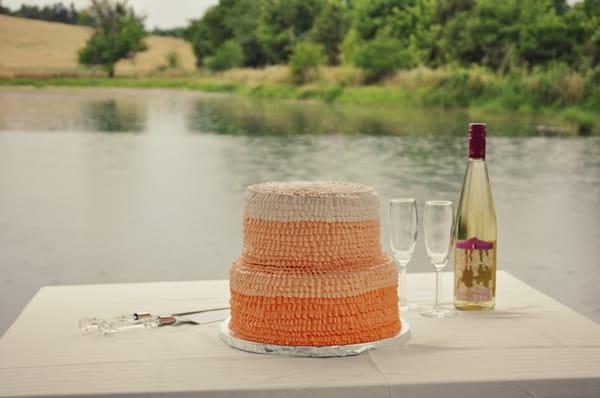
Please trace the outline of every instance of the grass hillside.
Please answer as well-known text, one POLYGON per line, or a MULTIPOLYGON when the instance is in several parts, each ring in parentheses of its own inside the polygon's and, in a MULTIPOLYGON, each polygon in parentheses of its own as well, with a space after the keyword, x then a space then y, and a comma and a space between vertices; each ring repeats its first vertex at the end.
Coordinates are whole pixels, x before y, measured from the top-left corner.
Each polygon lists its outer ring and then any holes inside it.
MULTIPOLYGON (((77 58, 77 51, 82 48, 92 32, 91 28, 79 26, 0 15, 0 77, 31 77, 40 76, 75 75, 92 73, 78 65, 77 58)), ((195 58, 189 43, 177 38, 169 37, 150 36, 145 39, 149 49, 139 54, 131 61, 125 60, 118 63, 116 69, 117 75, 141 75, 155 72, 167 66, 166 56, 173 51, 178 54, 181 71, 191 72, 195 70, 195 58)))

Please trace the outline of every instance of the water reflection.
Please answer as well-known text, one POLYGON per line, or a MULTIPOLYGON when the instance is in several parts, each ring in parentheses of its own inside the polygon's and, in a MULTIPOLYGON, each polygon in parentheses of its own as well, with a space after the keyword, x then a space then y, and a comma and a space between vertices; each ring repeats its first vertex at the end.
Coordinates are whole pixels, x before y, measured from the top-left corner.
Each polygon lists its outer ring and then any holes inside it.
POLYGON ((81 89, 12 89, 2 89, 0 96, 0 130, 54 131, 138 132, 179 134, 188 132, 251 136, 287 136, 341 134, 345 135, 462 137, 467 123, 476 120, 485 120, 493 129, 493 136, 517 136, 550 135, 559 130, 546 127, 552 122, 531 117, 473 111, 430 109, 406 109, 401 107, 377 106, 360 106, 344 104, 329 104, 307 101, 275 101, 223 95, 212 95, 182 91, 155 90, 81 89))
POLYGON ((386 109, 326 104, 310 102, 302 103, 287 101, 250 100, 245 98, 198 98, 195 102, 189 124, 190 130, 201 132, 209 131, 219 134, 246 135, 317 135, 337 133, 348 135, 364 134, 369 135, 393 135, 456 134, 464 128, 464 121, 468 119, 468 115, 459 112, 445 113, 442 118, 436 119, 420 110, 386 109))
POLYGON ((152 101, 144 101, 144 97, 140 98, 129 92, 119 93, 99 90, 91 91, 80 89, 38 89, 26 88, 16 89, 3 89, 0 94, 0 130, 38 131, 81 131, 104 132, 137 132, 146 130, 147 115, 152 101))
POLYGON ((133 105, 125 103, 120 103, 113 99, 109 99, 111 100, 86 102, 81 105, 81 116, 86 126, 86 130, 102 132, 138 132, 144 130, 144 117, 137 108, 133 105))
POLYGON ((220 97, 199 97, 195 99, 189 117, 188 128, 192 131, 204 133, 209 132, 225 135, 263 136, 268 135, 317 135, 341 133, 346 135, 403 136, 464 136, 465 125, 474 120, 485 120, 494 127, 494 134, 505 136, 519 136, 536 134, 536 119, 509 115, 488 114, 475 111, 410 109, 386 106, 378 107, 291 101, 275 101, 237 97, 220 97))

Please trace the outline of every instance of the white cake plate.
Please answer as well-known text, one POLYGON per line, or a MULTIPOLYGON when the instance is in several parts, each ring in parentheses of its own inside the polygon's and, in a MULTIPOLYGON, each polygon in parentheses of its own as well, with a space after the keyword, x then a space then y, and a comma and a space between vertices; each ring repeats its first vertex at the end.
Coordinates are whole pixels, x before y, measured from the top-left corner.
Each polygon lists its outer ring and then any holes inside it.
POLYGON ((283 355, 305 357, 340 357, 358 355, 368 350, 380 348, 395 344, 403 344, 407 342, 409 338, 411 330, 409 322, 405 319, 401 319, 402 329, 397 335, 389 338, 371 342, 345 345, 329 346, 287 346, 283 345, 267 344, 245 340, 237 336, 230 330, 229 325, 230 318, 229 317, 220 324, 220 334, 221 340, 230 346, 236 349, 253 353, 283 355))

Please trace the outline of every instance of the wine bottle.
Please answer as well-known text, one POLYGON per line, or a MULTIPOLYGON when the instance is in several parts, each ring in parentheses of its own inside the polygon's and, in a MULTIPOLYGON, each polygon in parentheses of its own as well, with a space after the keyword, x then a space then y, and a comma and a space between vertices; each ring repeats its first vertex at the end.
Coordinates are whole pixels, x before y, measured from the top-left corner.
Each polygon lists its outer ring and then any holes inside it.
POLYGON ((460 310, 474 310, 493 309, 495 305, 496 281, 497 227, 495 208, 493 200, 485 158, 486 152, 486 123, 470 123, 468 134, 468 162, 458 205, 456 219, 454 237, 454 303, 456 308, 460 310))

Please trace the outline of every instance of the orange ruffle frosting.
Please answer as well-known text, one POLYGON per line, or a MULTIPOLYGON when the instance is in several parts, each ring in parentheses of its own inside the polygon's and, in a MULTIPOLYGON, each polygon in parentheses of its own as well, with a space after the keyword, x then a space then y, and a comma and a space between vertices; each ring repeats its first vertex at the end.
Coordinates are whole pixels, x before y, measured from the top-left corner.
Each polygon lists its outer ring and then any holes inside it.
POLYGON ((275 297, 248 296, 232 291, 232 314, 237 314, 230 320, 230 328, 237 334, 249 340, 282 345, 322 346, 352 344, 362 342, 369 342, 391 337, 399 331, 400 325, 398 314, 396 284, 385 288, 354 296, 330 299, 318 298, 275 297))
POLYGON ((372 188, 360 184, 329 182, 294 182, 290 183, 269 183, 252 186, 247 189, 244 204, 244 246, 242 254, 233 265, 230 272, 231 306, 231 330, 239 336, 253 341, 285 345, 311 345, 315 346, 349 344, 372 341, 390 337, 396 334, 400 328, 397 300, 397 272, 390 258, 382 250, 380 245, 379 204, 377 196, 372 188))

